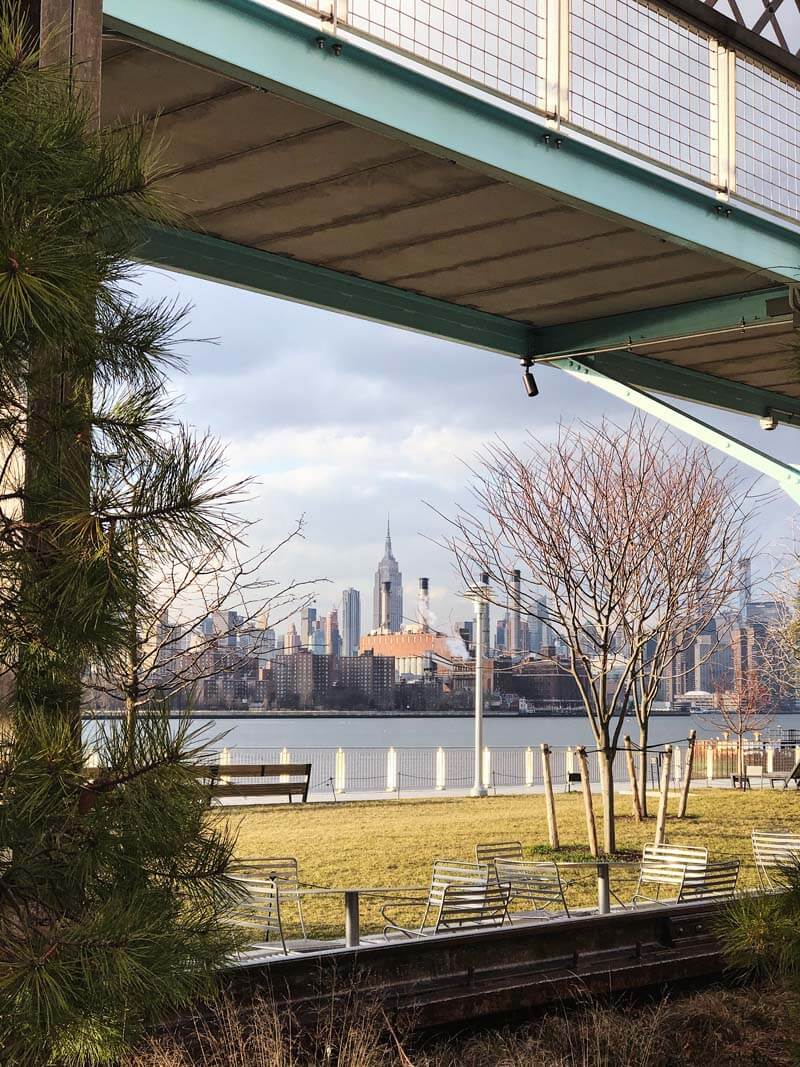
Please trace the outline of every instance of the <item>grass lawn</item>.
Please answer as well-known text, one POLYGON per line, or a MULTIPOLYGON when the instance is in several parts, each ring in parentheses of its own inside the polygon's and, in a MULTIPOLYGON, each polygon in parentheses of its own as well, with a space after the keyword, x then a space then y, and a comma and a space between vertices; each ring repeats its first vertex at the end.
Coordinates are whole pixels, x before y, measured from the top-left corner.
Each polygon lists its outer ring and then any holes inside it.
MULTIPOLYGON (((582 797, 577 793, 556 796, 561 851, 554 854, 548 848, 543 795, 468 798, 271 805, 226 810, 221 816, 238 833, 238 856, 293 856, 298 859, 302 881, 325 886, 427 886, 434 858, 473 859, 477 841, 520 840, 531 858, 580 859, 588 857, 582 797)), ((751 828, 784 828, 800 832, 800 798, 794 790, 755 790, 746 792, 701 789, 691 794, 686 819, 668 818, 666 839, 671 843, 707 845, 711 859, 740 857, 743 863, 739 887, 757 885, 749 839, 751 828)), ((630 796, 617 796, 619 850, 640 855, 642 845, 654 838, 655 818, 638 825, 630 816, 630 796)), ((314 936, 342 936, 342 898, 309 898, 304 908, 314 936)), ((576 904, 597 900, 592 872, 578 878, 568 897, 576 904)), ((636 872, 612 871, 612 887, 624 901, 631 896, 636 872)), ((362 929, 380 928, 380 902, 362 901, 362 929)), ((289 935, 294 935, 295 910, 287 904, 283 921, 289 935)), ((596 815, 600 823, 600 801, 596 796, 596 815)))

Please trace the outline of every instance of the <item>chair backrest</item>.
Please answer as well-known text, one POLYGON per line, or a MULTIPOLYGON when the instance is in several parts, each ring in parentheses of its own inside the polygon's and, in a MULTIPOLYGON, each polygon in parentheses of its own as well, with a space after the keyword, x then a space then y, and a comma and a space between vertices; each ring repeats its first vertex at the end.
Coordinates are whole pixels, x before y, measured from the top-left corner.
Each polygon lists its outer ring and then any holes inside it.
POLYGON ((475 845, 475 857, 477 862, 493 865, 497 858, 523 860, 523 851, 521 841, 506 841, 504 842, 483 842, 475 845))
POLYGON ((282 928, 278 887, 275 880, 271 878, 236 877, 235 880, 243 891, 242 897, 233 906, 227 918, 231 924, 243 927, 253 932, 253 941, 261 943, 273 941, 279 943, 283 953, 287 952, 284 934, 282 928))
POLYGON ((783 885, 785 879, 781 878, 780 869, 800 863, 800 835, 783 830, 766 831, 753 829, 752 834, 752 844, 754 859, 762 886, 769 888, 776 888, 783 885))
POLYGON ((438 913, 434 933, 452 930, 459 930, 489 926, 501 926, 508 916, 508 907, 510 891, 510 886, 492 879, 479 885, 457 884, 450 884, 445 887, 438 913))
POLYGON ((704 871, 708 861, 708 851, 706 847, 659 844, 649 844, 644 846, 640 871, 640 884, 671 886, 681 889, 686 873, 704 871))
POLYGON ((441 859, 434 862, 428 904, 434 907, 440 907, 446 890, 450 886, 463 886, 469 888, 479 888, 487 884, 489 877, 489 866, 485 863, 471 863, 467 861, 441 859))
POLYGON ((280 891, 285 893, 299 888, 299 872, 297 859, 293 857, 256 857, 235 860, 231 865, 231 874, 244 878, 273 879, 277 884, 280 891))
POLYGON ((510 885, 511 900, 525 900, 531 902, 538 908, 546 908, 553 905, 565 910, 565 900, 559 871, 557 865, 551 862, 535 862, 520 860, 505 860, 497 858, 496 862, 497 880, 501 883, 510 885))
POLYGON ((703 870, 687 869, 679 895, 679 902, 684 902, 701 899, 723 899, 732 897, 735 891, 740 868, 740 859, 709 862, 703 870))

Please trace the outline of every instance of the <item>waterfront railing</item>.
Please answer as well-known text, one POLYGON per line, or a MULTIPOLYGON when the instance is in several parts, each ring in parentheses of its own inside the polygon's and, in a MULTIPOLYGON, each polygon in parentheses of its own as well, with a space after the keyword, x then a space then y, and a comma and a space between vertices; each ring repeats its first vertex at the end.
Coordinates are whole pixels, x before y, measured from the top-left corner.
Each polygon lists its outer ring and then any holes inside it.
MULTIPOLYGON (((310 794, 383 793, 395 795, 469 790, 474 781, 474 749, 465 747, 402 747, 366 748, 224 748, 212 758, 221 764, 312 764, 310 794)), ((544 785, 541 746, 507 747, 486 746, 483 751, 482 781, 488 790, 507 791, 541 790, 544 785)), ((735 739, 696 740, 692 774, 692 782, 728 780, 738 769, 738 753, 735 739)), ((761 765, 767 773, 788 773, 800 757, 800 746, 749 740, 743 745, 747 765, 761 765)), ((574 779, 580 770, 576 747, 549 747, 552 779, 555 788, 580 788, 574 779)), ((669 783, 675 788, 683 781, 689 743, 673 743, 669 783)), ((657 790, 659 786, 663 748, 655 745, 646 752, 645 761, 648 789, 657 790)), ((629 785, 624 751, 618 752, 614 764, 615 782, 624 789, 629 785)), ((598 752, 588 749, 587 754, 590 782, 599 785, 601 779, 598 752)), ((636 753, 637 767, 642 754, 636 753)), ((247 780, 230 777, 231 782, 247 780)))

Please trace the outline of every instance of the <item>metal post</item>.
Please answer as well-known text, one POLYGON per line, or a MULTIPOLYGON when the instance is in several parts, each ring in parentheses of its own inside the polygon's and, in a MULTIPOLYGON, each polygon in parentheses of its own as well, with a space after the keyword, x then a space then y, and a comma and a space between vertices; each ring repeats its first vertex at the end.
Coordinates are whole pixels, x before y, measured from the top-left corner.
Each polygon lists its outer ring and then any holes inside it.
POLYGON ((355 890, 346 890, 345 895, 345 944, 347 948, 358 948, 360 941, 360 923, 359 892, 355 890))
POLYGON ((525 783, 526 787, 532 787, 534 783, 534 760, 532 747, 528 746, 525 752, 525 783))
POLYGON ((346 786, 346 759, 344 750, 341 747, 337 749, 335 760, 335 774, 334 789, 335 793, 344 793, 346 786))
POLYGON ((483 780, 483 702, 484 698, 483 687, 483 661, 485 653, 483 635, 487 590, 485 581, 483 586, 476 589, 473 595, 475 611, 475 703, 474 726, 474 783, 470 794, 475 797, 484 797, 489 794, 483 780))
MULTIPOLYGON (((279 762, 282 764, 289 764, 291 761, 290 754, 287 748, 285 746, 281 751, 279 758, 279 762)), ((284 783, 289 781, 290 779, 288 775, 282 775, 279 780, 284 783)))
POLYGON ((598 914, 605 915, 610 913, 610 875, 608 862, 598 862, 597 869, 598 914))
POLYGON ((397 791, 398 785, 397 754, 394 747, 389 747, 387 754, 387 767, 386 792, 393 792, 397 791))
POLYGON ((446 757, 444 749, 440 746, 437 750, 436 755, 436 790, 441 791, 446 788, 446 757))

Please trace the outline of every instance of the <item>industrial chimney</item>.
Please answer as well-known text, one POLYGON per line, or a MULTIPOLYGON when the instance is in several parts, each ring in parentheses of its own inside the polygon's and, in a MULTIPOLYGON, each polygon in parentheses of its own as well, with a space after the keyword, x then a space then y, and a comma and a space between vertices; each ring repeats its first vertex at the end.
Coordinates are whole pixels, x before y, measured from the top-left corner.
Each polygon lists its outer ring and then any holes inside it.
POLYGON ((521 570, 515 569, 512 573, 512 599, 509 608, 509 618, 510 622, 508 644, 508 650, 512 655, 522 653, 521 640, 520 602, 521 592, 521 570))
POLYGON ((418 604, 418 621, 423 632, 429 632, 430 625, 429 586, 429 580, 426 576, 419 579, 418 604))
POLYGON ((381 588, 381 630, 387 633, 391 632, 390 623, 390 605, 391 581, 383 581, 381 588))

